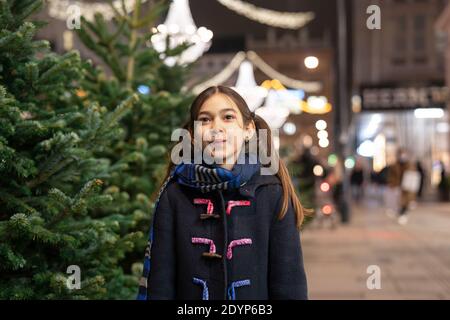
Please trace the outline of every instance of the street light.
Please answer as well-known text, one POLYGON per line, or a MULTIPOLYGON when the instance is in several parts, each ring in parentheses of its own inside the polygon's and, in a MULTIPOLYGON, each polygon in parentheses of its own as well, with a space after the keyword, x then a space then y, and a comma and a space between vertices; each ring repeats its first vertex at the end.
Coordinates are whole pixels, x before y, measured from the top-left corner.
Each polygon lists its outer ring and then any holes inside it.
POLYGON ((318 67, 319 63, 319 59, 317 57, 313 56, 309 56, 304 59, 304 63, 306 67, 306 68, 311 69, 316 69, 318 67))

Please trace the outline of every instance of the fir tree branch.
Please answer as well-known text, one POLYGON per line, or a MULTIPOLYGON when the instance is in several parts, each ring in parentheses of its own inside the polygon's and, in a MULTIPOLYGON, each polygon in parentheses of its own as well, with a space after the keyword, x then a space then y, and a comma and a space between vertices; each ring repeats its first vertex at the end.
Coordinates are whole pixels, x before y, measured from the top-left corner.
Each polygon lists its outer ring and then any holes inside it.
POLYGON ((129 54, 130 54, 127 65, 127 71, 126 86, 128 89, 132 89, 132 82, 134 74, 135 54, 135 48, 137 39, 137 35, 138 31, 135 26, 139 20, 140 8, 141 4, 141 0, 136 0, 135 3, 132 19, 131 29, 131 36, 129 44, 129 54))

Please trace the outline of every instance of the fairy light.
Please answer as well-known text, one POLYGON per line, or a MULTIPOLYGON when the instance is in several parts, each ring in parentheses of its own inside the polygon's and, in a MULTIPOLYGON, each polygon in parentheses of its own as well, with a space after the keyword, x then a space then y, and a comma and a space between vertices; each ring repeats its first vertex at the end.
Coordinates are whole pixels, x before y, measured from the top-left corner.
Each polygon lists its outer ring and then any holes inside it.
POLYGON ((316 69, 318 67, 319 63, 319 59, 317 57, 313 56, 309 56, 305 58, 304 61, 305 66, 309 69, 316 69))
POLYGON ((322 208, 322 212, 326 215, 330 215, 332 212, 332 206, 328 204, 326 206, 325 204, 322 208))
MULTIPOLYGON (((68 11, 69 6, 77 6, 80 11, 80 16, 83 16, 86 20, 91 21, 93 20, 95 13, 100 12, 105 20, 111 20, 115 15, 114 10, 109 3, 99 2, 87 2, 75 0, 47 0, 48 6, 48 12, 51 17, 57 19, 66 21, 69 18, 70 14, 68 11)), ((113 0, 112 5, 117 11, 122 12, 122 2, 123 2, 126 13, 131 13, 133 9, 136 0, 113 0)), ((147 2, 147 0, 141 0, 142 5, 147 2)))
POLYGON ((323 167, 320 165, 315 165, 313 168, 313 174, 316 176, 322 176, 324 172, 323 167))
POLYGON ((321 119, 321 120, 316 121, 315 126, 317 130, 325 130, 327 127, 327 123, 326 121, 321 119))
POLYGON ((330 186, 327 182, 323 182, 322 184, 321 182, 320 189, 323 192, 328 192, 330 190, 330 186))
POLYGON ((256 67, 262 71, 266 75, 270 78, 275 79, 268 82, 263 82, 262 87, 271 87, 278 86, 279 88, 283 88, 287 87, 303 91, 304 92, 315 92, 322 89, 322 83, 315 81, 304 81, 293 79, 275 70, 253 51, 246 52, 240 51, 235 55, 227 66, 220 72, 208 80, 195 86, 192 90, 196 95, 208 87, 221 84, 227 81, 239 68, 241 64, 247 59, 256 67))
POLYGON ((324 130, 320 130, 319 132, 318 130, 317 137, 320 139, 327 139, 328 137, 328 132, 324 130))
POLYGON ((312 20, 314 19, 314 13, 310 12, 281 12, 258 7, 252 4, 237 0, 216 0, 220 3, 231 10, 254 21, 271 26, 289 29, 298 29, 302 27, 312 20))
POLYGON ((289 77, 275 70, 253 51, 248 51, 247 54, 248 59, 264 73, 271 78, 279 80, 282 84, 288 87, 296 89, 301 89, 308 92, 319 92, 322 88, 322 83, 315 81, 306 81, 296 80, 289 77))
POLYGON ((163 55, 168 48, 173 49, 186 43, 191 45, 177 56, 172 56, 164 57, 165 64, 172 67, 176 64, 182 65, 191 63, 197 60, 205 52, 210 48, 213 35, 212 31, 203 26, 197 28, 194 22, 189 5, 188 0, 172 0, 165 22, 157 27, 157 33, 153 34, 150 40, 153 47, 163 55))
POLYGON ((235 55, 227 66, 220 72, 208 80, 195 86, 192 90, 194 94, 198 94, 208 87, 221 84, 227 81, 240 66, 242 62, 247 58, 245 52, 240 51, 235 55))

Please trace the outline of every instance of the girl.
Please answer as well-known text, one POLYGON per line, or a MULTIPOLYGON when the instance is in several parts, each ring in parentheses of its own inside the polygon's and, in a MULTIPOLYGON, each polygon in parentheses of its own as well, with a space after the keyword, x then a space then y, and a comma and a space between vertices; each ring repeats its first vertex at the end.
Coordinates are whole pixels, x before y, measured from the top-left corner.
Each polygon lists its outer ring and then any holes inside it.
MULTIPOLYGON (((205 90, 197 96, 191 107, 189 121, 185 127, 189 132, 193 144, 200 142, 204 157, 214 159, 217 163, 186 161, 177 165, 171 164, 155 205, 155 213, 149 243, 145 255, 144 269, 140 284, 138 299, 217 299, 221 300, 270 299, 307 299, 307 284, 304 270, 299 230, 303 220, 303 209, 296 195, 286 167, 276 155, 278 171, 273 175, 261 175, 263 167, 257 153, 249 151, 250 139, 257 139, 261 146, 262 138, 261 129, 267 130, 270 139, 270 129, 264 120, 250 111, 244 99, 232 89, 224 86, 214 86, 205 90)), ((262 144, 268 154, 272 154, 271 139, 262 144)))

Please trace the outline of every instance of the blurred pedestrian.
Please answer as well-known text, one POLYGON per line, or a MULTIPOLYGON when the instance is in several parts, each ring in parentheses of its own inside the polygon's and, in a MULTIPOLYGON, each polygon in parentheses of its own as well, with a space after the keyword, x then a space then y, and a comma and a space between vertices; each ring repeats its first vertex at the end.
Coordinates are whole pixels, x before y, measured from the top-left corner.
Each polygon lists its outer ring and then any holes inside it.
POLYGON ((423 190, 425 178, 425 172, 423 167, 420 161, 417 161, 416 164, 416 168, 420 175, 420 182, 419 189, 417 193, 417 199, 421 199, 423 195, 423 190))
POLYGON ((328 181, 331 187, 332 191, 333 201, 336 209, 340 216, 340 219, 343 224, 349 223, 349 211, 344 197, 343 188, 343 168, 342 161, 338 158, 328 178, 328 181))
POLYGON ((399 206, 400 193, 401 177, 401 172, 400 163, 396 162, 387 166, 387 173, 386 186, 384 196, 385 203, 386 213, 389 217, 394 218, 395 214, 398 210, 399 206))
POLYGON ((353 200, 358 204, 363 196, 363 194, 364 172, 360 161, 357 161, 351 173, 350 180, 353 200))
POLYGON ((411 204, 415 199, 419 189, 420 189, 421 177, 416 165, 412 162, 408 160, 407 155, 403 155, 401 159, 402 177, 401 190, 400 207, 399 212, 398 222, 403 225, 408 222, 408 217, 407 213, 409 208, 411 204))
POLYGON ((449 189, 450 189, 449 185, 449 181, 446 172, 444 162, 440 161, 441 174, 440 175, 441 178, 439 184, 438 183, 439 199, 441 201, 449 201, 450 196, 449 192, 450 193, 449 189))

